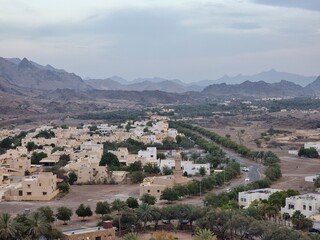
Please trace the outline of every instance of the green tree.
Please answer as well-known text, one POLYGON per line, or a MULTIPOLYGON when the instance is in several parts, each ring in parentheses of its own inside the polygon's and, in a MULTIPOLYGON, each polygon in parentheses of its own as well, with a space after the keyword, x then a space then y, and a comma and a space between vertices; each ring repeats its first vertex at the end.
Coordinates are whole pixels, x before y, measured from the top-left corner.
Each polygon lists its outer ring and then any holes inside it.
POLYGON ((119 167, 120 165, 120 163, 116 155, 113 154, 109 152, 103 154, 99 163, 99 166, 104 166, 108 165, 109 167, 112 166, 119 167))
POLYGON ((195 238, 194 236, 194 240, 215 240, 217 239, 212 232, 208 229, 199 229, 196 233, 195 238))
POLYGON ((111 213, 110 204, 106 201, 102 202, 97 202, 96 207, 95 213, 97 214, 101 214, 101 218, 102 217, 106 214, 111 213))
POLYGON ((29 152, 35 149, 37 149, 38 146, 33 142, 28 142, 26 146, 26 147, 28 151, 29 152))
POLYGON ((172 175, 173 173, 173 171, 169 166, 165 165, 164 167, 163 165, 162 171, 163 175, 172 175))
POLYGON ((199 169, 199 173, 202 177, 206 175, 206 171, 205 167, 200 167, 199 169))
POLYGON ((168 200, 166 201, 171 202, 179 199, 178 193, 173 189, 171 188, 165 188, 162 192, 160 198, 162 200, 168 200))
POLYGON ((130 172, 141 171, 143 170, 141 161, 137 161, 133 162, 133 163, 129 165, 129 170, 130 172))
POLYGON ((164 153, 157 153, 157 159, 166 159, 166 157, 164 153))
POLYGON ((301 156, 309 158, 319 158, 319 154, 318 152, 315 148, 311 147, 312 148, 307 148, 307 149, 303 147, 301 147, 298 153, 298 156, 301 157, 301 156))
POLYGON ((143 182, 143 180, 145 176, 143 172, 141 171, 135 171, 130 174, 130 178, 133 184, 134 183, 139 183, 143 182))
POLYGON ((82 221, 84 221, 85 217, 89 217, 93 215, 91 214, 93 214, 91 209, 90 206, 85 207, 83 204, 80 204, 76 211, 76 213, 78 216, 83 218, 82 221))
POLYGON ((137 199, 133 197, 128 197, 130 198, 127 198, 126 202, 129 208, 136 208, 140 205, 139 204, 137 199))
POLYGON ((313 224, 311 220, 307 218, 305 218, 307 217, 300 212, 302 211, 296 210, 293 214, 291 218, 292 223, 295 229, 300 230, 307 229, 311 228, 313 224))
POLYGON ((78 180, 78 178, 77 174, 73 171, 71 171, 71 173, 70 171, 68 175, 69 179, 69 184, 72 185, 78 180))
POLYGON ((49 130, 42 130, 33 138, 41 138, 50 139, 55 137, 55 133, 53 131, 49 130))
POLYGON ((153 220, 152 209, 150 205, 145 203, 142 203, 137 209, 137 216, 139 220, 143 222, 144 229, 144 231, 146 227, 146 223, 153 220))
POLYGON ((44 215, 39 212, 34 212, 32 215, 27 218, 26 223, 26 234, 32 238, 30 239, 39 239, 39 237, 47 235, 50 231, 51 230, 51 226, 47 219, 44 215))
POLYGON ((158 174, 160 171, 160 169, 157 164, 148 163, 144 165, 143 168, 143 169, 145 173, 149 173, 158 174))
POLYGON ((58 163, 58 165, 62 167, 68 164, 69 161, 71 160, 70 155, 66 154, 61 154, 63 155, 60 155, 58 163))
POLYGON ((13 240, 18 238, 19 230, 19 226, 17 222, 12 218, 11 218, 10 214, 6 213, 2 213, 0 216, 0 239, 9 240, 13 240))
POLYGON ((112 210, 114 211, 118 211, 116 212, 120 213, 120 211, 127 208, 128 207, 126 202, 119 199, 115 199, 112 203, 111 206, 112 204, 112 210))
POLYGON ((57 212, 56 216, 58 220, 64 221, 64 225, 68 224, 66 222, 66 221, 70 221, 73 214, 72 210, 66 207, 60 207, 57 210, 57 212))
POLYGON ((64 193, 68 193, 70 189, 70 188, 69 184, 65 182, 60 182, 62 183, 58 183, 57 188, 58 188, 60 192, 64 193))
POLYGON ((39 164, 39 163, 42 159, 47 157, 47 154, 43 152, 38 152, 40 153, 34 152, 33 152, 31 156, 31 164, 39 164))
POLYGON ((320 176, 318 176, 315 181, 314 184, 315 187, 318 188, 320 187, 320 176))
POLYGON ((154 205, 155 204, 157 200, 156 197, 153 196, 147 193, 146 193, 142 195, 140 199, 142 202, 142 203, 146 203, 150 205, 154 205))
POLYGON ((43 215, 46 219, 47 222, 49 223, 53 223, 55 220, 54 212, 53 211, 50 207, 46 206, 47 207, 41 207, 37 209, 37 213, 38 212, 43 215))
POLYGON ((126 234, 123 239, 126 240, 139 240, 138 234, 135 232, 129 232, 131 233, 126 234))

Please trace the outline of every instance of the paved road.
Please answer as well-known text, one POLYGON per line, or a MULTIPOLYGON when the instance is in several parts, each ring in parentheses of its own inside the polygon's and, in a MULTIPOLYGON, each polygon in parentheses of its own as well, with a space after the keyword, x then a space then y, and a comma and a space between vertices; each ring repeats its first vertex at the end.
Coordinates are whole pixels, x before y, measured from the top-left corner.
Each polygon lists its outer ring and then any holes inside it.
POLYGON ((250 170, 251 171, 247 172, 247 178, 251 179, 250 180, 250 182, 256 181, 261 179, 261 175, 259 172, 259 168, 263 167, 262 166, 262 164, 255 163, 248 159, 244 158, 233 152, 225 148, 221 147, 226 154, 227 157, 233 159, 234 159, 239 163, 243 165, 246 165, 250 170))

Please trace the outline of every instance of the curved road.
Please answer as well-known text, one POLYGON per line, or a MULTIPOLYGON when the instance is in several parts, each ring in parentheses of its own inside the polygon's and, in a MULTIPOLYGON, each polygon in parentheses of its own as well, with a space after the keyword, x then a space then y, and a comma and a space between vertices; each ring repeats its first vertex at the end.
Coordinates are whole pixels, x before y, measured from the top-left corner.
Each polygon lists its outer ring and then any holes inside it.
POLYGON ((248 159, 242 157, 232 151, 220 146, 226 154, 226 157, 233 159, 239 163, 243 165, 245 165, 249 168, 249 172, 247 172, 247 178, 251 179, 250 180, 250 182, 256 181, 261 179, 261 175, 259 171, 259 167, 260 168, 264 165, 256 163, 248 159))

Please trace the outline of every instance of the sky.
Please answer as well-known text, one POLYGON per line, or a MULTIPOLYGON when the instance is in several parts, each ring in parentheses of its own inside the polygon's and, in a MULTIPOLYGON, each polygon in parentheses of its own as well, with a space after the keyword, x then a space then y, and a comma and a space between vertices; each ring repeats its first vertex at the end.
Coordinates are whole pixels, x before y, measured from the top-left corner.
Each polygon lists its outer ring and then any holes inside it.
POLYGON ((8 58, 15 57, 24 57, 43 65, 49 64, 57 68, 76 73, 82 77, 103 78, 117 75, 129 80, 141 77, 161 77, 169 79, 179 79, 186 82, 216 79, 224 75, 251 74, 272 69, 311 76, 320 75, 320 0, 89 0, 0 0, 0 56, 8 58))

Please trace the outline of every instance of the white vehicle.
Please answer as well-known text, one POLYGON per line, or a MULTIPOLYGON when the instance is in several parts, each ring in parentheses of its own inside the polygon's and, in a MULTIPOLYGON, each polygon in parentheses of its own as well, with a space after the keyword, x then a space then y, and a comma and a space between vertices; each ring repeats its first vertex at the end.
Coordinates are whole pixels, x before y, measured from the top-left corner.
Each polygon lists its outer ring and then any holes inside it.
POLYGON ((249 182, 250 180, 250 178, 245 178, 245 182, 249 182))
POLYGON ((245 167, 244 168, 243 166, 242 171, 246 172, 249 172, 249 168, 245 167))

